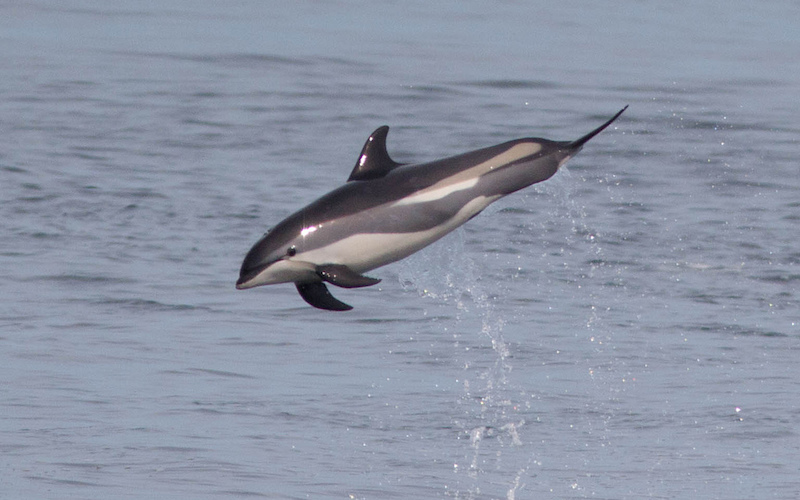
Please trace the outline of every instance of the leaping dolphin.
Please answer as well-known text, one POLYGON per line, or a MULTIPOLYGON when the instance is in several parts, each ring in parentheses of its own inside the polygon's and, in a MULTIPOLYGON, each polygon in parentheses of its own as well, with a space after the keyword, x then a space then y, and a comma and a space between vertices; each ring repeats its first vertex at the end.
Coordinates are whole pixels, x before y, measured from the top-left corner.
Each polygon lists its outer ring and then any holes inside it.
POLYGON ((345 288, 367 287, 381 282, 363 273, 407 257, 461 226, 499 198, 549 178, 588 141, 615 121, 626 110, 626 106, 605 123, 583 137, 571 142, 532 138, 519 139, 432 162, 417 164, 400 164, 390 158, 385 146, 389 126, 380 127, 368 138, 346 183, 286 218, 261 238, 247 254, 242 264, 236 289, 245 289, 263 285, 293 282, 303 299, 310 305, 324 310, 345 311, 353 308, 331 296, 325 282, 345 288))

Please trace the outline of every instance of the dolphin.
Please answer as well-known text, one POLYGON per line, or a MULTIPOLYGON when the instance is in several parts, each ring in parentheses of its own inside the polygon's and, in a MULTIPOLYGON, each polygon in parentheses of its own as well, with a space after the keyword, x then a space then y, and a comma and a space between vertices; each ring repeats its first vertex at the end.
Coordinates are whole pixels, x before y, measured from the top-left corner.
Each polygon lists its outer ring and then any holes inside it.
POLYGON ((324 310, 345 311, 353 308, 332 296, 325 283, 347 288, 367 287, 381 282, 363 273, 405 258, 441 238, 474 217, 499 198, 549 178, 569 159, 580 151, 584 144, 606 128, 626 110, 626 106, 604 124, 575 141, 555 141, 538 138, 523 138, 426 163, 400 164, 391 159, 385 147, 389 126, 378 127, 368 138, 346 183, 330 192, 288 217, 263 236, 248 252, 242 263, 236 289, 246 289, 264 285, 293 282, 302 298, 310 305, 324 310))

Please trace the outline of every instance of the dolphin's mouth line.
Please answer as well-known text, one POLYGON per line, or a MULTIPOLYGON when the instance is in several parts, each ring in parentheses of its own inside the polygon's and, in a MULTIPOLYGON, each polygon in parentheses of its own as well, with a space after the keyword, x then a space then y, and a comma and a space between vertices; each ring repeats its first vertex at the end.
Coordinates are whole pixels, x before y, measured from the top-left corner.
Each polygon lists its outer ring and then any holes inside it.
POLYGON ((240 274, 240 276, 236 283, 236 288, 241 289, 250 288, 245 284, 257 276, 271 265, 278 261, 270 262, 263 264, 257 266, 249 269, 245 272, 240 274))
POLYGON ((240 276, 236 283, 236 289, 242 290, 255 287, 264 284, 287 283, 285 282, 306 283, 323 281, 316 273, 317 266, 310 262, 290 259, 286 255, 275 260, 254 266, 245 270, 240 270, 240 276), (262 273, 272 266, 283 262, 288 264, 293 267, 288 277, 285 276, 278 281, 272 281, 266 282, 259 280, 256 284, 252 284, 262 273))

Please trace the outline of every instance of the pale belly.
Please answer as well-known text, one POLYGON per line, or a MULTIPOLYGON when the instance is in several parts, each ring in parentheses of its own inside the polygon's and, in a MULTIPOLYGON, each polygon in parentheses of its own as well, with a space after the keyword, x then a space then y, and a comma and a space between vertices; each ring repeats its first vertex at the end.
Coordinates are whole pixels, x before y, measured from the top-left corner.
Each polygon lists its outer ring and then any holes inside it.
POLYGON ((290 260, 322 264, 342 264, 350 267, 357 272, 362 273, 402 259, 430 244, 456 229, 501 196, 481 197, 472 200, 461 208, 454 217, 440 225, 427 230, 409 233, 361 233, 352 235, 320 248, 298 254, 290 260))

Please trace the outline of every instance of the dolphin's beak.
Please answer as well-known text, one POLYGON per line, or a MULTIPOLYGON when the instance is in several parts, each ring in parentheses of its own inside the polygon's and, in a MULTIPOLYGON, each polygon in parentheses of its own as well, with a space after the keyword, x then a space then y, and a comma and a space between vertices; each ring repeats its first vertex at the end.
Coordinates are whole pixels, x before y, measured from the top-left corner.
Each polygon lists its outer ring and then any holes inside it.
POLYGON ((291 282, 307 282, 320 281, 316 273, 316 266, 310 262, 290 260, 282 257, 274 261, 260 264, 250 267, 243 266, 240 272, 240 276, 236 284, 236 288, 240 290, 251 288, 263 285, 284 283, 291 282))
POLYGON ((240 271, 240 275, 236 283, 236 288, 240 290, 254 287, 258 285, 252 283, 253 280, 262 272, 275 262, 269 262, 254 267, 250 267, 245 270, 244 265, 240 271))

